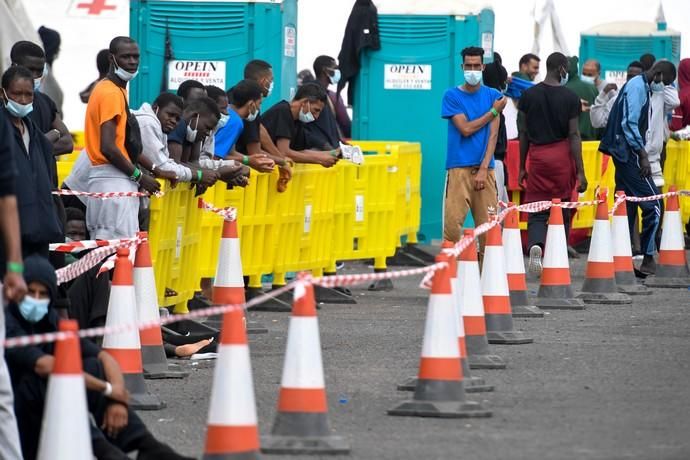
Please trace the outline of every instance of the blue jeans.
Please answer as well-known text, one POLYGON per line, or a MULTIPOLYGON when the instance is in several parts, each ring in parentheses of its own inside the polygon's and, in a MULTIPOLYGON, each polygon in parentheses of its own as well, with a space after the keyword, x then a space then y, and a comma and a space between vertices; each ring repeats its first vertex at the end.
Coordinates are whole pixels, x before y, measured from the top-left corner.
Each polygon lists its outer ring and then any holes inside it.
MULTIPOLYGON (((654 255, 656 251, 656 237, 660 222, 662 205, 661 200, 636 203, 626 202, 627 208, 630 232, 632 236, 634 223, 637 216, 636 210, 638 206, 642 211, 642 228, 640 234, 641 250, 644 255, 654 255)), ((660 194, 651 177, 642 178, 637 154, 632 154, 626 163, 622 163, 612 157, 616 168, 615 174, 616 188, 625 192, 627 196, 644 197, 660 194)))

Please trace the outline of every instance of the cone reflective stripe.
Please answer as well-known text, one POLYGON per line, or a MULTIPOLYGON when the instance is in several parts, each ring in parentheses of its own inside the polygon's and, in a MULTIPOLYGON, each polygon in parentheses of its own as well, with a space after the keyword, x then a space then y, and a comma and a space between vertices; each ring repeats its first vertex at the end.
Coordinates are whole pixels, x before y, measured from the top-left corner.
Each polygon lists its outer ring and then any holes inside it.
MULTIPOLYGON (((486 334, 486 328, 483 303, 481 293, 477 288, 480 284, 480 277, 476 244, 471 244, 461 254, 458 263, 458 272, 459 290, 457 298, 459 309, 462 313, 470 369, 506 369, 506 363, 500 356, 491 354, 486 334)), ((473 237, 473 230, 467 228, 464 232, 464 237, 473 237)))
POLYGON ((239 239, 237 229, 237 221, 233 221, 225 220, 223 224, 223 230, 218 259, 216 274, 213 287, 212 302, 217 305, 228 304, 238 305, 245 303, 245 296, 243 274, 239 239))
POLYGON ((485 313, 487 336, 489 343, 515 345, 532 343, 533 339, 514 329, 505 264, 505 258, 502 243, 500 225, 495 225, 488 231, 484 251, 483 269, 481 275, 481 289, 485 313))
MULTIPOLYGON (((645 281, 645 285, 652 287, 687 288, 690 284, 690 272, 688 268, 685 250, 685 245, 682 228, 682 221, 679 209, 679 197, 675 194, 667 199, 666 208, 664 212, 662 232, 657 265, 655 275, 648 277, 645 281)), ((675 186, 671 186, 668 191, 673 192, 677 190, 675 186)))
MULTIPOLYGON (((153 265, 152 264, 147 232, 139 232, 138 235, 142 240, 137 249, 133 271, 133 278, 139 322, 157 321, 160 319, 153 265)), ((163 378, 184 378, 190 374, 169 367, 165 353, 160 325, 159 326, 139 330, 141 348, 142 364, 146 378, 158 379, 163 378)))
MULTIPOLYGON (((540 318, 545 315, 542 311, 529 301, 527 294, 527 287, 522 247, 521 235, 519 225, 519 212, 516 208, 508 212, 504 222, 503 235, 502 233, 510 300, 513 317, 520 318, 540 318)), ((508 207, 513 207, 515 203, 509 202, 508 207)))
POLYGON ((92 460, 93 456, 92 450, 85 382, 83 371, 79 339, 77 337, 78 325, 75 320, 60 320, 59 330, 63 332, 71 332, 75 334, 66 339, 57 341, 55 346, 53 371, 49 379, 48 383, 37 457, 38 460, 66 459, 75 460, 92 460))
POLYGON ((296 284, 294 292, 294 303, 289 325, 287 345, 278 404, 278 411, 272 429, 271 434, 262 438, 262 452, 269 453, 298 454, 331 454, 346 453, 350 451, 349 443, 341 437, 332 435, 328 420, 328 410, 324 378, 318 323, 313 286, 300 277, 302 281, 296 284))
POLYGON ((611 242, 611 229, 609 218, 607 199, 607 191, 604 187, 597 196, 598 202, 592 233, 585 276, 581 294, 577 297, 588 303, 605 304, 628 304, 633 302, 627 294, 619 293, 615 281, 615 272, 613 258, 613 250, 611 242))
POLYGON ((437 270, 434 274, 425 325, 425 330, 417 382, 413 399, 405 402, 388 411, 388 415, 431 417, 488 417, 492 413, 486 410, 478 403, 466 401, 457 332, 456 308, 454 304, 450 276, 450 257, 446 254, 441 254, 436 258, 437 262, 446 262, 449 266, 437 270))
POLYGON ((575 298, 571 285, 571 281, 567 250, 567 245, 562 210, 560 206, 560 199, 554 199, 551 206, 544 253, 543 266, 540 285, 536 302, 536 306, 542 309, 571 309, 580 310, 584 309, 584 301, 575 298))
MULTIPOLYGON (((457 275, 457 260, 452 255, 453 242, 448 241, 444 241, 441 246, 445 253, 449 255, 449 265, 452 300, 455 312, 456 328, 461 365, 465 390, 468 393, 493 391, 494 387, 486 384, 483 378, 471 375, 469 364, 467 358, 467 353, 463 317, 459 307, 459 283, 457 275)), ((398 390, 409 391, 414 391, 417 383, 417 377, 408 379, 405 383, 398 385, 398 390)))
POLYGON ((209 411, 204 460, 237 459, 260 459, 256 407, 249 348, 244 323, 244 312, 240 308, 224 313, 223 322, 215 370, 209 411))
MULTIPOLYGON (((645 286, 637 283, 633 266, 629 224, 626 204, 624 202, 616 208, 612 220, 612 230, 611 228, 614 267, 616 283, 618 291, 631 295, 649 295, 653 292, 645 286)), ((616 202, 626 194, 622 191, 616 191, 616 202)))
MULTIPOLYGON (((144 380, 139 333, 136 329, 120 332, 105 334, 103 340, 102 348, 118 362, 124 376, 126 387, 131 394, 130 405, 133 409, 150 410, 156 410, 166 406, 157 396, 148 394, 144 380)), ((108 306, 106 321, 106 328, 113 328, 138 322, 138 313, 136 307, 136 297, 133 282, 133 269, 129 257, 129 250, 121 247, 117 252, 108 306)))

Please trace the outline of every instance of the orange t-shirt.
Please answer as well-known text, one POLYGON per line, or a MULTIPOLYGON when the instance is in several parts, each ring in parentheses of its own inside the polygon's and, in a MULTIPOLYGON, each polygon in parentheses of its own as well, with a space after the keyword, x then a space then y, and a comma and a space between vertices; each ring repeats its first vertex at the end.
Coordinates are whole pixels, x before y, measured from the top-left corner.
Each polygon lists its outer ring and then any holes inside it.
POLYGON ((126 113, 125 98, 127 92, 108 79, 104 79, 96 84, 90 96, 86 110, 85 127, 85 141, 87 153, 93 165, 101 165, 110 163, 101 151, 101 125, 106 122, 115 119, 117 124, 115 141, 117 146, 125 157, 129 159, 125 146, 126 113))

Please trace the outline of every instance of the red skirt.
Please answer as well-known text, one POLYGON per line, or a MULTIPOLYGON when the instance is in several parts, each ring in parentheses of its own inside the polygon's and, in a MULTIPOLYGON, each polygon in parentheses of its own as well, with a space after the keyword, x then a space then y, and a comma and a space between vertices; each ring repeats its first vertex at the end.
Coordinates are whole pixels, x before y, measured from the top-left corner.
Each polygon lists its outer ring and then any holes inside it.
POLYGON ((528 153, 527 177, 525 193, 525 202, 549 201, 555 198, 564 199, 570 199, 575 189, 577 177, 575 163, 570 152, 570 141, 566 139, 558 142, 542 145, 531 144, 528 153))

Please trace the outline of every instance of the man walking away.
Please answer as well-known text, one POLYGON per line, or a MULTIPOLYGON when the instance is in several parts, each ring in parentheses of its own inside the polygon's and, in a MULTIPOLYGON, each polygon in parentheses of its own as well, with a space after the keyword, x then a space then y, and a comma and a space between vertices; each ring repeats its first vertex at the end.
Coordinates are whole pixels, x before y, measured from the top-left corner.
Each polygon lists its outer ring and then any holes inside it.
MULTIPOLYGON (((484 68, 483 59, 484 49, 477 47, 469 47, 462 50, 464 85, 446 90, 442 104, 442 117, 448 120, 448 137, 446 166, 447 172, 444 205, 444 239, 455 242, 459 240, 461 227, 470 209, 476 225, 480 225, 488 221, 489 208, 497 209, 497 192, 493 157, 500 124, 499 114, 505 107, 507 100, 500 92, 481 83, 484 68)), ((483 253, 484 238, 480 237, 481 248, 483 253)))
MULTIPOLYGON (((525 91, 520 100, 519 107, 524 123, 520 128, 520 171, 518 181, 526 189, 525 202, 549 201, 555 198, 569 201, 577 184, 578 191, 583 192, 587 189, 587 181, 584 172, 581 151, 581 141, 578 129, 578 120, 581 109, 580 100, 574 92, 564 87, 568 80, 568 61, 565 55, 557 52, 550 55, 547 60, 547 73, 544 81, 525 91), (526 161, 529 155, 530 163, 529 174, 526 168, 526 161)), ((530 259, 529 269, 532 273, 541 274, 543 249, 545 243, 549 211, 530 213, 528 219, 528 243, 530 259)), ((570 220, 570 210, 563 209, 566 237, 568 237, 570 220)))

